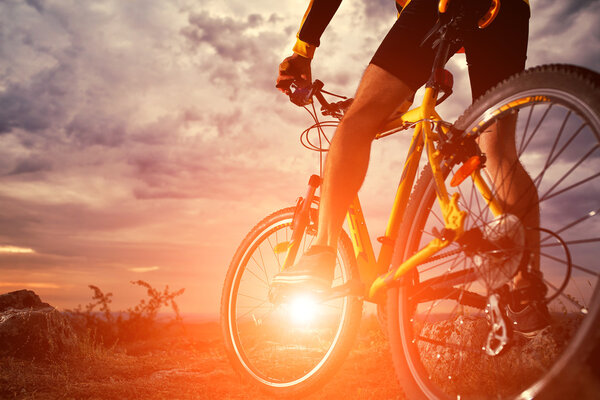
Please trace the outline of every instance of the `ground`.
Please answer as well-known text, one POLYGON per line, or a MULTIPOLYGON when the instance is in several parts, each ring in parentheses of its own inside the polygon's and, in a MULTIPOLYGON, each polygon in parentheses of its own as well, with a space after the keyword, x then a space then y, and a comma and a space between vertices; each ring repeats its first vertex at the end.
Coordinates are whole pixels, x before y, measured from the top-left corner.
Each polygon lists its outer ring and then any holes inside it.
MULTIPOLYGON (((162 338, 110 349, 90 345, 79 356, 50 361, 29 361, 12 358, 0 358, 0 399, 198 399, 272 399, 239 379, 227 360, 220 335, 220 329, 217 322, 199 324, 187 324, 179 340, 175 341, 170 338, 162 338)), ((396 382, 389 350, 382 334, 375 329, 361 332, 353 351, 333 380, 317 393, 309 397, 310 400, 339 398, 349 399, 404 399, 396 382)))
MULTIPOLYGON (((272 399, 239 380, 230 365, 225 354, 217 321, 200 324, 188 324, 181 328, 175 341, 173 334, 107 349, 100 346, 89 344, 83 346, 79 355, 51 361, 27 361, 14 358, 0 358, 0 399, 258 399, 272 399)), ((375 323, 363 326, 353 350, 341 369, 328 384, 316 393, 308 397, 309 400, 332 399, 406 399, 396 380, 387 342, 375 323)), ((597 398, 600 386, 597 381, 590 383, 586 381, 585 391, 578 394, 576 398, 597 398)))

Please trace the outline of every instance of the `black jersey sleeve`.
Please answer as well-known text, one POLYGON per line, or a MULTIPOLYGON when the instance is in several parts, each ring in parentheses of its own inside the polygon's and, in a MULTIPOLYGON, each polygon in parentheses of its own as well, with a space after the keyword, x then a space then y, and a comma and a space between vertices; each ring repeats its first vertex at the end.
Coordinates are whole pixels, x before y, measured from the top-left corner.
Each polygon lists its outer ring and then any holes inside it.
POLYGON ((320 44, 320 38, 324 31, 336 12, 343 0, 311 0, 304 16, 299 30, 297 34, 297 41, 293 49, 294 52, 311 59, 315 50, 320 44))
MULTIPOLYGON (((306 58, 312 58, 316 49, 320 44, 320 38, 326 28, 330 22, 343 0, 311 0, 305 13, 299 30, 297 34, 297 41, 293 48, 294 52, 306 58)), ((411 0, 396 0, 396 4, 399 14, 404 6, 408 4, 411 0)))

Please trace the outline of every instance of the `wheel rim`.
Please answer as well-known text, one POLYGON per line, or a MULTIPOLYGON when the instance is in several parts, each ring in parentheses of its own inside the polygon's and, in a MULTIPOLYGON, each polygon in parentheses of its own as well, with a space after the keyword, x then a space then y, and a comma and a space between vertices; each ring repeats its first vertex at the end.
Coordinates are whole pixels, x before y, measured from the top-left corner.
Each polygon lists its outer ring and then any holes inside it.
MULTIPOLYGON (((290 319, 292 311, 288 305, 275 306, 268 301, 268 292, 272 276, 278 272, 286 252, 279 252, 283 244, 291 239, 291 216, 274 223, 261 233, 247 249, 236 272, 229 300, 228 319, 229 334, 237 357, 245 371, 255 380, 267 386, 278 388, 292 387, 306 381, 317 374, 330 359, 341 337, 349 310, 348 297, 331 300, 318 305, 313 319, 296 321, 290 319)), ((339 251, 334 277, 334 286, 344 283, 348 280, 350 275, 345 266, 339 251)), ((304 237, 300 247, 300 252, 308 248, 315 237, 311 233, 304 237)))
MULTIPOLYGON (((597 293, 599 271, 597 259, 600 255, 600 218, 596 217, 600 209, 600 122, 591 110, 574 96, 552 90, 522 92, 491 107, 483 117, 471 123, 466 132, 478 134, 497 118, 507 113, 505 105, 510 104, 513 110, 518 108, 517 145, 520 160, 536 185, 540 201, 540 226, 558 235, 566 244, 572 258, 572 274, 564 291, 547 304, 553 319, 549 334, 539 336, 533 340, 517 339, 503 355, 491 357, 481 352, 489 331, 483 310, 467 305, 461 305, 447 293, 440 292, 427 301, 427 296, 417 293, 427 285, 410 292, 402 289, 399 306, 402 342, 409 369, 423 392, 431 398, 480 398, 483 392, 487 398, 510 398, 535 395, 545 383, 545 377, 555 375, 576 355, 578 346, 590 330, 598 329, 594 323, 598 314, 598 304, 591 304, 597 293)), ((548 299, 560 287, 566 268, 568 253, 554 235, 540 234, 540 261, 545 283, 549 288, 548 299)), ((430 215, 427 210, 436 195, 432 186, 416 220, 419 226, 407 240, 408 255, 434 238, 432 227, 443 228, 441 212, 435 203, 430 215)), ((435 276, 454 274, 475 268, 473 260, 462 253, 452 254, 458 245, 444 251, 447 257, 420 266, 414 278, 422 283, 435 276)), ((481 198, 475 195, 472 183, 469 179, 458 188, 461 198, 460 207, 474 212, 466 222, 466 229, 475 226, 483 228, 494 218, 481 198)), ((486 297, 487 289, 480 279, 468 283, 453 286, 486 297)))

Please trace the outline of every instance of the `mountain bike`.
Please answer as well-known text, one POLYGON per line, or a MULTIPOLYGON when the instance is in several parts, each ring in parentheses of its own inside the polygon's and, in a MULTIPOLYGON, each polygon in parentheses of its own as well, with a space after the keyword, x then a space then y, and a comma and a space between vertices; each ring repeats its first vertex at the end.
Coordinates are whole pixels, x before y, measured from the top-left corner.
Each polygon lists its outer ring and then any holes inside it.
MULTIPOLYGON (((442 68, 459 18, 455 16, 435 30, 438 55, 420 106, 393 116, 376 138, 382 139, 398 132, 412 131, 412 138, 386 229, 376 257, 358 197, 347 212, 347 230, 340 236, 333 287, 329 291, 282 297, 275 296, 270 283, 274 274, 292 265, 298 253, 307 249, 317 233, 320 175, 310 176, 307 192, 292 206, 272 213, 257 224, 242 241, 231 262, 224 285, 221 304, 221 321, 228 356, 237 373, 269 393, 285 396, 301 396, 326 383, 348 354, 359 326, 364 301, 376 303, 386 330, 399 383, 409 399, 530 398, 548 395, 556 378, 585 358, 600 339, 600 246, 600 76, 591 70, 569 65, 545 65, 524 71, 504 81, 476 100, 453 124, 443 120, 434 108, 452 93, 450 74, 442 68), (527 226, 501 204, 499 191, 503 184, 489 174, 479 144, 486 132, 507 118, 516 119, 515 138, 519 160, 534 182, 539 210, 539 226, 527 226), (523 294, 511 284, 515 276, 528 268, 537 258, 546 291, 544 300, 553 322, 533 339, 520 336, 507 316, 507 307, 523 294), (533 246, 524 238, 533 235, 537 239, 533 246), (428 161, 419 164, 424 150, 428 161)), ((299 88, 289 96, 293 103, 306 107, 316 122, 301 134, 302 145, 323 154, 329 142, 323 128, 336 125, 353 100, 327 101, 323 82, 315 81, 309 88, 299 88), (321 113, 332 120, 319 121, 314 103, 321 103, 321 113)))

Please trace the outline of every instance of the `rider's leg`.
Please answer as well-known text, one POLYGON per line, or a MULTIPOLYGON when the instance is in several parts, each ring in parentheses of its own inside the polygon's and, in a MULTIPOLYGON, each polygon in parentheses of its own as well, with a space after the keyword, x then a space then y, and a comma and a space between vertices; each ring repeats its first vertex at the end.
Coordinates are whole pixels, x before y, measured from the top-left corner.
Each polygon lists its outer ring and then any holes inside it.
POLYGON ((519 161, 515 141, 515 132, 517 115, 516 113, 501 119, 480 136, 480 146, 487 155, 486 167, 494 184, 494 186, 506 212, 517 216, 526 228, 525 233, 526 247, 530 250, 529 268, 532 275, 520 272, 513 278, 512 282, 515 289, 522 289, 516 297, 512 298, 507 306, 506 315, 513 324, 512 329, 517 333, 526 337, 532 337, 543 331, 551 324, 552 318, 545 303, 541 301, 545 291, 540 271, 540 239, 538 230, 540 219, 538 193, 532 180, 519 161))
POLYGON ((380 127, 395 109, 427 80, 433 63, 434 51, 428 46, 421 46, 422 39, 434 24, 437 17, 437 0, 413 0, 405 8, 378 48, 360 83, 353 105, 343 119, 333 139, 326 163, 319 217, 319 229, 316 242, 321 245, 335 246, 348 208, 362 183, 367 170, 371 143, 380 127))
MULTIPOLYGON (((510 76, 523 70, 525 66, 528 38, 530 10, 526 2, 519 0, 507 0, 502 3, 501 11, 491 25, 484 29, 475 29, 468 33, 465 42, 465 47, 473 97, 475 99, 484 94, 487 90, 510 76)), ((515 127, 517 114, 502 119, 485 134, 481 136, 480 145, 488 157, 487 168, 495 184, 501 201, 505 203, 506 211, 519 217, 526 227, 537 228, 539 224, 539 212, 537 192, 531 179, 518 160, 515 141, 515 127)), ((536 230, 528 229, 526 233, 526 239, 530 248, 536 254, 530 262, 533 271, 539 271, 539 236, 536 230)), ((520 273, 514 280, 515 285, 527 283, 520 273)))
POLYGON ((318 232, 315 244, 336 247, 339 236, 348 207, 356 196, 366 174, 369 160, 371 144, 382 125, 395 109, 414 92, 399 79, 376 65, 371 64, 367 67, 356 94, 354 102, 342 120, 334 135, 326 161, 320 203, 318 232))
POLYGON ((331 286, 335 266, 337 242, 347 210, 359 190, 367 171, 371 144, 382 125, 391 114, 413 91, 398 78, 372 63, 367 68, 357 91, 354 102, 340 123, 332 140, 326 162, 320 201, 318 230, 317 237, 310 248, 302 255, 292 267, 277 274, 271 282, 276 285, 298 286, 304 288, 325 289, 331 286))
POLYGON ((276 284, 323 287, 332 281, 336 255, 335 250, 347 210, 357 193, 366 174, 372 141, 387 118, 427 80, 433 60, 433 50, 427 46, 420 46, 422 39, 437 19, 437 0, 411 0, 386 36, 373 57, 363 76, 352 105, 341 122, 334 136, 326 162, 320 202, 318 235, 312 246, 289 268, 277 274, 272 282, 276 284))
MULTIPOLYGON (((516 215, 522 222, 524 226, 535 229, 526 229, 525 238, 527 247, 531 250, 533 255, 530 261, 530 266, 533 271, 539 271, 539 233, 536 229, 539 225, 539 201, 537 191, 533 182, 518 159, 515 140, 515 133, 517 114, 516 113, 501 119, 482 134, 480 141, 480 147, 487 157, 486 167, 493 181, 499 197, 507 213, 516 215)), ((526 286, 529 282, 520 272, 513 281, 516 287, 526 286)))

